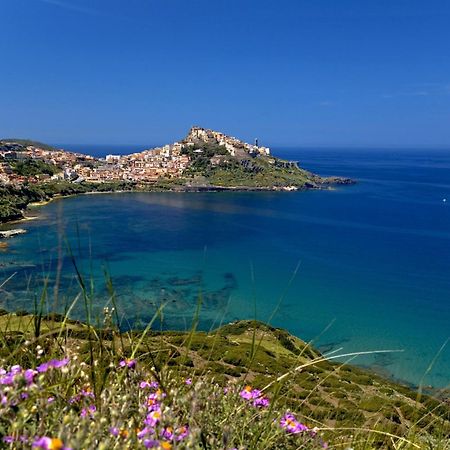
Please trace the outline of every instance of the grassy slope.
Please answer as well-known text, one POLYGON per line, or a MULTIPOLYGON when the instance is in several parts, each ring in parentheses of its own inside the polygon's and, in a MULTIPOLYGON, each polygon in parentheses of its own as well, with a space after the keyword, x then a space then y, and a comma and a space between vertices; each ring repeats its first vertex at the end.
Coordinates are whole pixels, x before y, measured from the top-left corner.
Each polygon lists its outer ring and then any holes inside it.
POLYGON ((298 188, 318 188, 336 182, 350 182, 350 180, 335 178, 324 178, 297 167, 277 158, 264 156, 252 157, 244 152, 237 156, 231 156, 223 147, 213 144, 196 145, 185 150, 191 159, 191 165, 185 176, 191 176, 200 183, 223 187, 268 188, 294 186, 298 188), (216 156, 223 157, 223 162, 216 165, 212 164, 210 159, 216 156), (204 152, 199 154, 194 151, 199 148, 204 152))
MULTIPOLYGON (((413 431, 425 436, 450 437, 450 405, 426 395, 419 397, 415 391, 353 366, 321 362, 307 367, 286 377, 286 383, 279 385, 282 404, 287 408, 302 412, 305 420, 315 425, 332 427, 336 430, 357 427, 363 429, 369 428, 402 435, 413 431)), ((211 333, 151 332, 142 341, 135 355, 143 364, 181 368, 187 375, 208 378, 224 383, 228 379, 235 379, 261 388, 296 367, 310 363, 319 353, 285 331, 254 322, 240 321, 223 327, 211 333), (253 339, 260 344, 252 358, 253 339), (159 358, 149 357, 157 348, 159 358)), ((0 330, 2 338, 0 357, 5 358, 15 346, 18 340, 31 339, 34 333, 34 316, 18 316, 7 314, 0 317, 0 330)), ((85 325, 71 321, 64 332, 72 348, 80 347, 83 360, 89 361, 87 341, 88 329, 85 325)), ((41 333, 46 336, 50 345, 54 345, 54 337, 61 332, 61 324, 52 320, 42 320, 41 333)), ((114 337, 107 333, 103 336, 109 346, 118 346, 118 340, 128 342, 136 341, 142 334, 135 332, 114 337)), ((373 445, 381 445, 386 440, 384 435, 373 441, 373 445)), ((20 354, 16 354, 14 362, 24 364, 20 359, 20 354)), ((335 444, 341 438, 334 436, 335 444)), ((344 431, 343 436, 350 432, 344 431)))

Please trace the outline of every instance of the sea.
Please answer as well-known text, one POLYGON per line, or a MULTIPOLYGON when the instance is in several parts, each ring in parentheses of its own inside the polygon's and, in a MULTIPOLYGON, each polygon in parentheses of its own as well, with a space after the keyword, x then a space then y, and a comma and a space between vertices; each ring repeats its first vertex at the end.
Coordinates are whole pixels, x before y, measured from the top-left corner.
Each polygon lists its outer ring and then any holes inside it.
MULTIPOLYGON (((363 366, 406 383, 444 388, 450 384, 450 185, 450 150, 424 149, 301 149, 273 149, 275 156, 297 161, 305 168, 321 175, 335 175, 353 178, 358 183, 333 189, 290 192, 125 193, 76 196, 58 200, 30 210, 37 219, 10 226, 27 229, 27 233, 10 239, 0 254, 0 308, 33 311, 43 302, 47 311, 57 310, 82 319, 86 317, 85 298, 95 320, 102 324, 104 307, 116 307, 122 329, 144 327, 150 322, 158 329, 189 329, 198 316, 198 328, 208 330, 239 319, 258 319, 286 329, 327 353, 335 355, 359 352, 374 352, 367 355, 342 357, 341 361, 363 366)), ((97 156, 113 153, 137 151, 146 147, 64 146, 97 156)))

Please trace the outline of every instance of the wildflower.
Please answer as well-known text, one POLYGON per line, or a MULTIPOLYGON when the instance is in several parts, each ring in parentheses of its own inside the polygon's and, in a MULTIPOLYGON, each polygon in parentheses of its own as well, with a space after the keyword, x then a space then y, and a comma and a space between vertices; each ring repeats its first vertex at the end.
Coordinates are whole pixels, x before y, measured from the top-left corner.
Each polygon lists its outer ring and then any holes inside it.
POLYGON ((59 360, 53 359, 45 363, 40 364, 36 369, 38 373, 44 373, 53 368, 57 369, 61 368, 65 366, 69 363, 69 358, 65 358, 61 360, 59 360))
POLYGON ((169 442, 163 441, 160 443, 161 449, 166 450, 170 450, 172 449, 172 445, 169 442))
POLYGON ((121 361, 120 360, 119 366, 122 367, 126 367, 132 369, 134 369, 136 366, 136 360, 127 358, 121 361))
POLYGON ((261 391, 257 389, 252 389, 252 387, 251 386, 247 386, 239 393, 240 397, 250 401, 251 400, 253 400, 253 406, 258 407, 267 407, 269 404, 269 400, 267 397, 263 396, 261 391))
POLYGON ((47 403, 48 404, 50 404, 54 402, 55 401, 55 397, 51 396, 49 398, 48 396, 47 403))
POLYGON ((161 435, 164 438, 169 440, 173 440, 174 436, 173 428, 171 426, 167 426, 162 430, 161 435))
POLYGON ((72 450, 67 447, 64 446, 62 440, 58 438, 40 437, 42 438, 36 438, 32 444, 32 448, 35 448, 45 450, 72 450))
POLYGON ((142 389, 148 388, 153 389, 158 389, 159 385, 158 382, 154 381, 142 381, 141 383, 140 381, 139 387, 142 389))
POLYGON ((189 432, 189 428, 186 424, 185 426, 179 427, 176 431, 176 440, 179 441, 183 440, 184 438, 188 436, 189 432))
POLYGON ((264 408, 269 406, 269 400, 268 398, 264 396, 259 396, 261 397, 257 397, 253 402, 253 406, 257 407, 261 407, 264 408))
POLYGON ((91 405, 86 408, 84 408, 81 410, 80 417, 84 418, 88 416, 91 418, 93 418, 94 414, 96 411, 96 407, 95 405, 91 405))
POLYGON ((73 396, 69 399, 69 403, 71 404, 79 402, 82 398, 90 398, 94 399, 95 398, 95 394, 93 393, 89 387, 85 387, 87 388, 80 389, 82 390, 77 394, 73 396))
POLYGON ((252 387, 248 385, 238 394, 241 396, 241 397, 247 400, 249 400, 253 398, 252 395, 252 387))
POLYGON ((25 369, 24 375, 23 373, 27 385, 29 385, 33 384, 35 375, 38 373, 38 372, 32 369, 27 369, 26 371, 25 369))
POLYGON ((159 441, 151 439, 145 439, 143 442, 144 447, 147 448, 154 448, 159 447, 159 441))
POLYGON ((145 438, 145 437, 149 435, 153 435, 155 432, 156 431, 152 428, 147 426, 141 430, 137 432, 137 436, 140 440, 145 438))
POLYGON ((145 425, 154 426, 160 421, 161 417, 161 411, 159 410, 154 410, 148 414, 144 422, 145 425))
POLYGON ((185 381, 185 384, 188 385, 192 385, 192 380, 191 378, 187 378, 185 381))
POLYGON ((157 399, 149 397, 147 400, 147 407, 148 411, 153 411, 158 410, 160 409, 160 405, 157 399))
POLYGON ((293 434, 297 434, 309 430, 307 426, 297 421, 294 415, 290 413, 288 413, 284 415, 280 421, 280 426, 284 429, 289 433, 293 434))

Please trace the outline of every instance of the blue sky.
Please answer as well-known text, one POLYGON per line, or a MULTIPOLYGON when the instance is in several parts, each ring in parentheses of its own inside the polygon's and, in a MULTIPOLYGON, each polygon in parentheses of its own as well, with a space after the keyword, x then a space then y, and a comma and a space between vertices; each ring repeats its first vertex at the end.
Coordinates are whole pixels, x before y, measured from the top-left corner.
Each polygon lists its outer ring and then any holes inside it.
POLYGON ((250 141, 257 135, 262 143, 281 146, 341 146, 450 147, 450 2, 445 0, 65 0, 0 0, 0 136, 28 137, 56 143, 157 144, 180 139, 193 124, 217 129, 250 141))

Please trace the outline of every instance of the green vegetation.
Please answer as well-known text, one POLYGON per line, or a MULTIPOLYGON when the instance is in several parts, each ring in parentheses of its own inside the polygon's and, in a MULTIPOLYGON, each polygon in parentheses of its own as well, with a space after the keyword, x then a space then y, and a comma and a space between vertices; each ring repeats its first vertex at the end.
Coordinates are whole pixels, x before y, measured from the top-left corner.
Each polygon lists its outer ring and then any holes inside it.
POLYGON ((15 174, 26 177, 44 175, 54 175, 62 170, 55 165, 46 163, 40 160, 28 158, 23 160, 15 160, 10 163, 10 167, 15 174))
POLYGON ((35 374, 30 389, 23 375, 14 386, 19 392, 7 391, 7 401, 26 391, 27 397, 17 402, 13 412, 1 405, 0 434, 16 439, 10 448, 22 448, 16 440, 21 437, 47 436, 60 439, 71 448, 144 448, 146 444, 137 431, 143 429, 142 421, 148 413, 144 405, 156 401, 161 406, 162 420, 152 427, 157 430, 151 437, 158 442, 154 448, 204 448, 275 449, 320 448, 324 439, 331 448, 351 448, 356 449, 385 448, 406 449, 419 448, 448 449, 450 434, 450 405, 427 395, 421 395, 407 387, 396 384, 364 370, 324 360, 320 353, 285 331, 252 321, 240 321, 209 332, 165 332, 152 331, 150 323, 145 331, 120 333, 114 323, 115 312, 107 310, 102 321, 103 327, 97 328, 56 315, 0 314, 0 366, 7 367, 19 364, 25 369, 38 368, 45 361, 70 357, 63 370, 53 369, 35 374), (315 432, 287 433, 279 420, 290 410, 300 422, 315 432), (253 406, 242 397, 244 385, 250 385, 269 401, 269 406, 253 406), (182 430, 186 425, 190 433, 179 441, 164 429, 182 430), (139 387, 142 381, 158 383, 160 391, 139 387))
POLYGON ((67 181, 54 181, 36 184, 26 183, 19 186, 13 185, 0 185, 0 223, 23 218, 23 212, 29 203, 47 201, 57 195, 64 196, 93 192, 107 192, 131 190, 135 188, 135 184, 124 182, 98 183, 74 183, 67 181))
POLYGON ((192 146, 185 146, 182 152, 190 157, 191 163, 184 175, 193 183, 222 187, 266 188, 294 186, 298 188, 319 187, 332 181, 328 179, 324 179, 298 167, 293 163, 276 158, 264 156, 252 156, 246 153, 239 156, 231 156, 226 148, 217 144, 200 143, 192 146))

